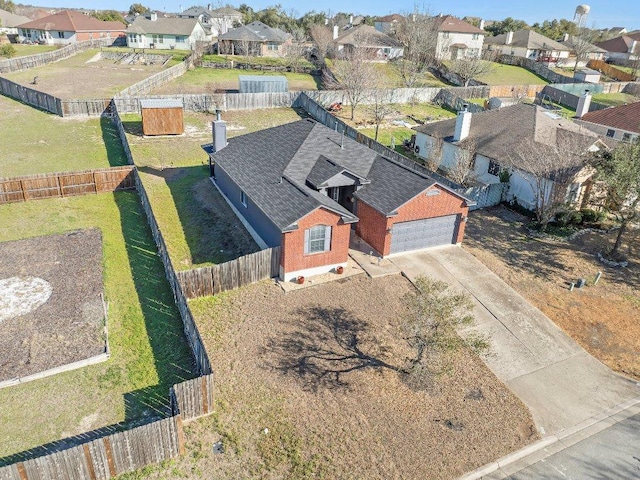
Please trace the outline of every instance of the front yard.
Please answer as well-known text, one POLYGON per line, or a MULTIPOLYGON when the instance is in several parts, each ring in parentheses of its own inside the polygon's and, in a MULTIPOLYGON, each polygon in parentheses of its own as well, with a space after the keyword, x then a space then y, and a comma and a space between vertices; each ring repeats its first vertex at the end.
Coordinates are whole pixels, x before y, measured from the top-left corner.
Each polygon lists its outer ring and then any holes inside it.
POLYGON ((560 327, 590 353, 616 371, 640 380, 640 324, 637 320, 640 314, 640 230, 629 232, 623 251, 630 261, 628 268, 608 268, 596 259, 596 254, 612 244, 615 234, 587 233, 572 241, 532 238, 524 230, 522 217, 501 207, 470 213, 463 246, 549 317, 560 327), (587 287, 569 292, 568 284, 580 278, 587 279, 587 287), (597 285, 592 285, 597 271, 604 272, 597 285))
POLYGON ((142 478, 312 478, 423 478, 436 479, 453 478, 531 442, 535 436, 533 424, 526 408, 486 367, 479 358, 461 351, 449 375, 438 376, 429 381, 414 383, 388 366, 398 365, 412 354, 399 329, 406 308, 400 300, 413 286, 400 275, 374 279, 361 275, 285 294, 270 281, 220 295, 190 302, 215 370, 217 391, 215 414, 190 424, 186 433, 188 453, 165 470, 157 468, 142 478), (214 454, 211 446, 221 440, 224 454, 214 454))

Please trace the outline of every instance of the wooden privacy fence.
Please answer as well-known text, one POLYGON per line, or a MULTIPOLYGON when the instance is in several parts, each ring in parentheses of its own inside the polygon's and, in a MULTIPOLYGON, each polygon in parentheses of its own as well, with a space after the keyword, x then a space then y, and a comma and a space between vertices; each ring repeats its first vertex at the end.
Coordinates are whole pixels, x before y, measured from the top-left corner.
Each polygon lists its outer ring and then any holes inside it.
POLYGON ((68 448, 52 452, 50 454, 0 467, 0 480, 50 480, 54 479, 77 480, 104 480, 176 457, 184 453, 184 435, 182 422, 197 418, 212 412, 214 403, 214 383, 212 375, 207 375, 174 385, 170 391, 172 410, 172 416, 128 430, 111 434, 68 448))
MULTIPOLYGON (((553 87, 553 86, 548 85, 539 93, 538 98, 545 98, 547 97, 556 103, 558 103, 574 110, 576 110, 580 97, 565 90, 553 87)), ((589 108, 589 111, 601 110, 610 107, 607 105, 591 101, 589 108)))
POLYGON ((27 56, 9 59, 0 61, 0 73, 7 73, 31 68, 48 64, 71 56, 81 51, 111 45, 115 39, 93 39, 74 43, 53 51, 27 56))
POLYGON ((218 265, 176 272, 177 278, 185 295, 188 299, 214 295, 221 292, 234 289, 274 277, 279 276, 280 258, 280 247, 274 247, 250 254, 228 262, 218 265))
POLYGON ((591 60, 587 63, 587 67, 599 71, 607 76, 623 82, 635 82, 635 76, 631 74, 619 69, 612 66, 601 60, 591 60))
POLYGON ((134 84, 120 92, 117 96, 130 96, 143 95, 148 93, 152 90, 167 83, 173 79, 178 77, 184 74, 192 64, 193 60, 193 54, 192 54, 179 64, 157 73, 141 81, 134 84))
POLYGON ((24 86, 4 78, 0 78, 0 93, 14 99, 42 110, 62 116, 61 100, 56 97, 24 86))
POLYGON ((131 166, 75 172, 53 173, 0 179, 0 204, 56 197, 63 197, 81 195, 92 193, 101 193, 132 189, 136 187, 131 166))

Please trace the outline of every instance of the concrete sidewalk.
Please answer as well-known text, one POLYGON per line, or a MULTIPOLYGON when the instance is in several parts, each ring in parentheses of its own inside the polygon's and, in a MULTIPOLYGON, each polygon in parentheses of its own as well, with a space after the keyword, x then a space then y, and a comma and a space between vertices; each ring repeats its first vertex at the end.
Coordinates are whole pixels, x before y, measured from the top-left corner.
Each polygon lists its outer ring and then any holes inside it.
POLYGON ((640 388, 636 382, 617 374, 587 353, 540 311, 535 308, 473 256, 460 247, 449 246, 395 256, 391 259, 410 280, 422 274, 444 281, 455 289, 468 292, 473 299, 476 324, 460 334, 473 331, 489 336, 493 354, 485 359, 487 365, 528 407, 543 439, 547 436, 558 435, 639 396, 640 388))

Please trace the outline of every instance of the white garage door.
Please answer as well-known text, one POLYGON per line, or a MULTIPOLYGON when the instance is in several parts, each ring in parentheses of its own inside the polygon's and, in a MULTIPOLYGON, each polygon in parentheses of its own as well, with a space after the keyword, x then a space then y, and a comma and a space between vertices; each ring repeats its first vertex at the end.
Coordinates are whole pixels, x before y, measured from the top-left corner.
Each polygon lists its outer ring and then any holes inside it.
POLYGON ((456 231, 456 225, 457 215, 446 216, 393 224, 390 250, 390 254, 420 249, 435 246, 455 243, 454 235, 456 231))

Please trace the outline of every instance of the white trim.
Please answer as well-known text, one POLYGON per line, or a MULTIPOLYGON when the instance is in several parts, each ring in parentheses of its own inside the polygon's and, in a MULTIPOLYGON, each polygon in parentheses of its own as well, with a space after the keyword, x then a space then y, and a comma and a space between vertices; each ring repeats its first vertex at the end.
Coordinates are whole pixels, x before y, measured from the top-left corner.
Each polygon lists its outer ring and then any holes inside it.
POLYGON ((330 265, 324 265, 317 267, 301 270, 293 272, 283 272, 282 265, 280 268, 280 277, 284 282, 290 281, 297 278, 298 276, 302 276, 306 279, 313 276, 331 272, 341 265, 345 269, 347 266, 347 261, 344 262, 330 265))
POLYGON ((270 248, 267 244, 259 235, 253 228, 240 212, 227 197, 222 191, 213 178, 209 178, 218 191, 222 196, 246 229, 250 234, 254 240, 262 250, 270 248))

